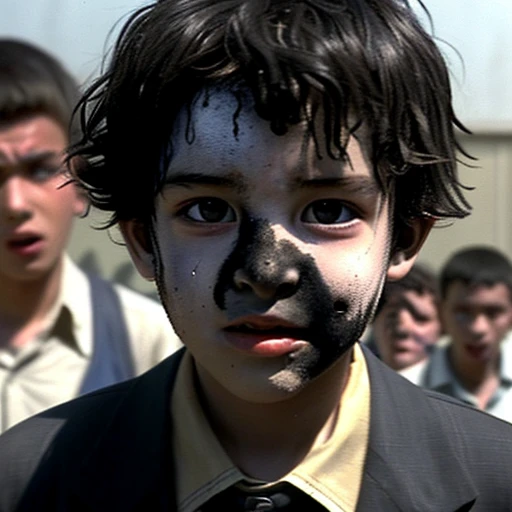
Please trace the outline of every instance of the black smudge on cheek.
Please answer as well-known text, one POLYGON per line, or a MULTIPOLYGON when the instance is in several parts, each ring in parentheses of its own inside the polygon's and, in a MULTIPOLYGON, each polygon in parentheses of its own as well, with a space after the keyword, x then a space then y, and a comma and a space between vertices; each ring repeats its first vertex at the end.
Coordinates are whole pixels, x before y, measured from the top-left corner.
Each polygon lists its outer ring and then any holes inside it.
POLYGON ((371 314, 371 306, 368 311, 363 307, 360 298, 351 297, 347 290, 340 291, 334 294, 326 283, 313 258, 309 257, 303 264, 301 284, 294 299, 302 310, 303 317, 307 316, 309 320, 309 340, 315 350, 308 353, 306 359, 297 358, 292 361, 294 368, 305 377, 312 378, 318 375, 330 366, 361 337, 363 333, 371 314), (315 355, 317 359, 311 364, 315 355))
POLYGON ((288 367, 305 378, 316 376, 333 363, 360 338, 369 319, 370 312, 366 312, 360 299, 356 300, 341 292, 333 295, 311 255, 304 254, 289 241, 277 241, 268 221, 246 217, 242 219, 236 244, 220 270, 214 290, 214 301, 220 309, 226 310, 227 294, 236 294, 243 300, 242 293, 249 294, 254 292, 240 290, 235 284, 234 277, 237 270, 242 269, 254 280, 277 284, 279 278, 288 268, 298 272, 299 278, 295 290, 284 298, 277 295, 260 305, 263 311, 269 309, 280 300, 286 300, 286 310, 292 314, 294 319, 301 319, 301 324, 308 325, 308 339, 313 347, 302 357, 292 357, 288 367), (272 276, 269 269, 274 269, 272 276))

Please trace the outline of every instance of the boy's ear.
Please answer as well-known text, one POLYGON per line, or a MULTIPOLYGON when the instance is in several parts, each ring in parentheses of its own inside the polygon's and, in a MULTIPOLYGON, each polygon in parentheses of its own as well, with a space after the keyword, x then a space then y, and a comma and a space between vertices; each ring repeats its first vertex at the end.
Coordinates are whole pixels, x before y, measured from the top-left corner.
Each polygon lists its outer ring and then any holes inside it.
POLYGON ((406 275, 412 267, 422 246, 436 220, 428 217, 413 218, 406 224, 402 224, 396 238, 394 246, 392 249, 389 266, 387 272, 387 279, 390 281, 395 281, 400 279, 406 275))
POLYGON ((155 279, 154 260, 152 245, 145 227, 140 221, 132 220, 126 221, 119 221, 119 227, 125 241, 132 260, 141 276, 146 279, 151 281, 155 279))

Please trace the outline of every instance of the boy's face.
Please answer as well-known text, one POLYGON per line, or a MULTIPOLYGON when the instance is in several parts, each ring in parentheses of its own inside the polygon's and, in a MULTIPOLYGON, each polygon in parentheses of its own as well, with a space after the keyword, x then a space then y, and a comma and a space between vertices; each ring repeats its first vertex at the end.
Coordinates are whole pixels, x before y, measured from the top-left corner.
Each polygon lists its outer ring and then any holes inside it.
MULTIPOLYGON (((389 205, 376 183, 359 142, 353 137, 347 147, 351 165, 325 157, 319 158, 313 141, 301 126, 294 126, 285 136, 276 136, 246 103, 236 116, 238 103, 230 92, 214 92, 208 98, 200 97, 193 108, 190 126, 184 113, 178 120, 173 137, 173 157, 163 192, 156 199, 155 235, 163 270, 157 277, 164 302, 176 330, 194 357, 203 390, 218 386, 246 400, 258 402, 278 401, 294 393, 335 363, 360 336, 372 314, 388 269, 391 277, 399 278, 407 272, 428 228, 418 222, 412 230, 413 249, 399 254, 390 265, 390 240, 389 205)), ((141 226, 133 221, 121 225, 132 256, 142 274, 148 278, 154 275, 152 254, 145 247, 141 226)))
POLYGON ((461 281, 455 281, 448 287, 446 295, 441 305, 441 311, 443 323, 446 333, 451 336, 453 356, 459 361, 470 364, 479 363, 495 363, 499 357, 501 343, 511 327, 512 317, 512 303, 508 287, 503 282, 490 286, 483 285, 469 286, 461 281))
POLYGON ((421 293, 414 290, 398 289, 391 294, 376 317, 373 324, 374 337, 382 360, 395 370, 401 370, 417 363, 426 358, 428 354, 428 348, 437 342, 441 333, 441 324, 434 296, 429 292, 421 293))
POLYGON ((0 125, 0 280, 12 280, 27 281, 36 280, 46 276, 55 266, 63 252, 69 236, 74 216, 81 213, 85 207, 84 200, 79 197, 74 186, 60 187, 67 180, 63 175, 63 153, 68 141, 66 133, 60 125, 50 117, 45 115, 34 115, 6 124, 0 125))

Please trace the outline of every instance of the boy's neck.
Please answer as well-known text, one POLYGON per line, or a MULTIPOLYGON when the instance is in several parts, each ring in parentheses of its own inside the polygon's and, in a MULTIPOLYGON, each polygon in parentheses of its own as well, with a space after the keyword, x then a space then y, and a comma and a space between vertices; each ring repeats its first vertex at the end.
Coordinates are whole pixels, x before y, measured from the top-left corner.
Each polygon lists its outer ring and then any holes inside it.
POLYGON ((291 398, 275 403, 264 404, 247 402, 227 393, 217 392, 204 397, 205 406, 212 428, 227 454, 238 468, 248 476, 267 481, 275 481, 286 474, 302 461, 316 441, 326 441, 330 436, 336 423, 340 400, 349 375, 353 350, 349 350, 335 365, 291 398))
POLYGON ((496 391, 499 386, 500 380, 500 363, 499 359, 492 361, 487 361, 484 363, 476 362, 472 364, 468 361, 459 360, 453 351, 450 351, 450 363, 457 379, 463 387, 477 398, 479 408, 484 409, 496 391))
POLYGON ((44 319, 55 303, 59 294, 62 272, 62 261, 59 261, 52 270, 39 279, 27 281, 11 279, 0 276, 0 287, 3 291, 0 295, 0 348, 8 348, 18 349, 30 342, 39 332, 44 323, 44 319))

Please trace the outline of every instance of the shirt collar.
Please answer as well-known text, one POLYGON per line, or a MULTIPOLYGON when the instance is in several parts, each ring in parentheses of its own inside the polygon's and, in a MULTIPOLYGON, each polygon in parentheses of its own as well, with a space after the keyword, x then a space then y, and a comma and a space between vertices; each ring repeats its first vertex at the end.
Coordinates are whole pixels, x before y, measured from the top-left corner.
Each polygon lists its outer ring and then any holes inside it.
MULTIPOLYGON (((428 385, 429 388, 436 389, 451 385, 457 385, 457 380, 450 366, 448 352, 451 341, 449 341, 447 345, 439 346, 431 353, 429 364, 428 385)), ((512 384, 512 331, 507 334, 501 345, 500 368, 500 379, 502 383, 508 384, 512 384)))
POLYGON ((501 365, 500 369, 501 375, 502 380, 506 381, 507 383, 512 385, 512 332, 509 332, 503 341, 501 347, 501 365))
POLYGON ((90 305, 90 286, 86 276, 67 255, 63 255, 61 276, 58 293, 54 303, 46 314, 39 334, 29 343, 20 350, 12 353, 7 350, 0 351, 1 365, 7 368, 14 368, 21 364, 40 350, 43 344, 50 339, 54 339, 65 344, 85 357, 90 357, 92 353, 92 311, 90 305))
POLYGON ((454 376, 449 365, 448 354, 448 345, 444 345, 435 348, 430 356, 429 363, 427 369, 428 387, 436 389, 450 384, 454 381, 454 376))
POLYGON ((63 308, 67 309, 71 318, 71 327, 73 334, 74 348, 86 357, 91 357, 93 348, 92 331, 92 310, 90 302, 90 287, 88 279, 85 273, 72 261, 68 255, 64 255, 60 293, 56 305, 57 310, 60 314, 63 308))
MULTIPOLYGON (((370 387, 365 360, 360 348, 356 344, 348 381, 341 399, 338 417, 332 436, 324 444, 316 443, 303 461, 290 473, 282 478, 305 491, 329 510, 350 512, 356 509, 369 435, 370 407, 370 387)), ((171 402, 172 416, 175 422, 173 445, 177 462, 177 493, 180 512, 187 512, 195 510, 216 494, 243 480, 250 481, 230 460, 212 431, 202 411, 194 386, 194 372, 193 359, 187 351, 180 366, 171 402)))

